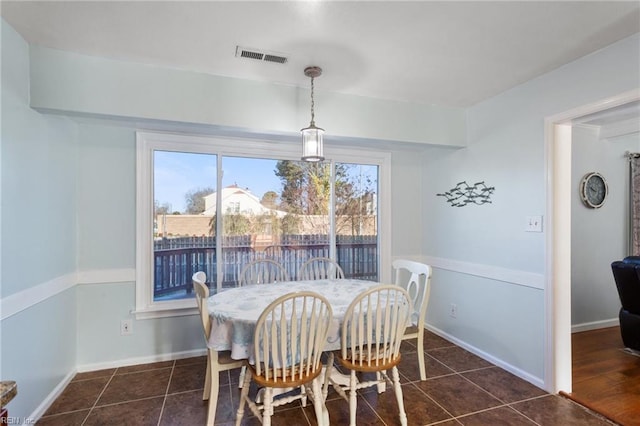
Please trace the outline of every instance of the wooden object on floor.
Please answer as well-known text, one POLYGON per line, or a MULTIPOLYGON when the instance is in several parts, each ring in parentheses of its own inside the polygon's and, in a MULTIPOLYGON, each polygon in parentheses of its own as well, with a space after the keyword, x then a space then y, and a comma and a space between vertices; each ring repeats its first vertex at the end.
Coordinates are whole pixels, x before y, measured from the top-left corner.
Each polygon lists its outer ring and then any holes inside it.
POLYGON ((8 424, 8 412, 5 406, 16 396, 17 392, 17 385, 15 381, 0 381, 0 424, 8 424))
POLYGON ((626 352, 621 337, 619 327, 606 328, 572 334, 572 367, 573 389, 571 393, 564 395, 585 406, 622 425, 639 425, 640 413, 640 357, 626 352))

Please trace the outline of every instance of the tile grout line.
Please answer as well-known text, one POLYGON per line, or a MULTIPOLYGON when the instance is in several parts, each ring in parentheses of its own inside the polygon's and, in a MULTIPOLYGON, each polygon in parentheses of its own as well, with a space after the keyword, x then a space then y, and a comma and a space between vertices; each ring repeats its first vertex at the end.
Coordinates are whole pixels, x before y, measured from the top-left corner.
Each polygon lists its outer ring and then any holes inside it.
MULTIPOLYGON (((532 419, 530 417, 523 413, 518 410, 510 404, 509 403, 508 407, 525 418, 529 420, 533 423, 538 426, 541 426, 540 423, 539 423, 532 419)), ((521 402, 520 400, 519 402, 521 402)))
MULTIPOLYGON (((425 381, 432 379, 437 379, 445 377, 459 376, 467 381, 466 377, 462 376, 462 372, 457 371, 442 361, 435 357, 431 355, 428 351, 423 349, 424 354, 432 359, 439 364, 451 371, 451 373, 445 374, 438 376, 426 379, 425 381)), ((456 417, 443 406, 425 392, 419 387, 414 383, 421 380, 419 379, 413 382, 409 382, 412 384, 429 399, 436 405, 442 409, 447 415, 451 416, 450 419, 443 420, 438 422, 444 422, 448 420, 453 420, 459 423, 457 418, 461 416, 456 417)), ((476 371, 495 367, 497 367, 493 365, 488 365, 490 366, 480 367, 475 369, 465 370, 464 372, 476 371)), ((452 347, 456 347, 456 345, 452 345, 450 346, 445 346, 438 348, 433 349, 435 350, 444 349, 452 347)), ((485 390, 481 388, 481 389, 493 397, 496 397, 485 390)), ((501 402, 503 402, 500 399, 496 398, 501 402)), ((479 386, 473 383, 475 386, 479 386)))
MULTIPOLYGON (((357 398, 359 397, 360 399, 366 403, 369 408, 373 411, 377 418, 381 421, 384 426, 387 426, 387 423, 382 418, 378 412, 367 400, 363 395, 356 390, 357 398)), ((385 393, 386 391, 388 389, 385 389, 385 393)), ((403 399, 404 397, 404 392, 403 394, 403 399)), ((406 411, 405 409, 405 413, 406 415, 406 411)), ((387 385, 388 387, 388 382, 387 385)))
MULTIPOLYGON (((455 416, 451 413, 444 407, 429 395, 413 382, 408 383, 413 386, 427 398, 431 401, 437 406, 443 410, 446 414, 450 416, 450 418, 448 419, 442 420, 442 422, 449 420, 455 419, 455 416)), ((440 376, 438 377, 442 377, 444 376, 440 376)))
POLYGON ((93 410, 111 382, 115 376, 116 372, 117 372, 118 368, 116 368, 105 385, 92 406, 89 410, 86 416, 83 420, 81 424, 81 426, 85 425, 86 421, 87 421, 93 410))
MULTIPOLYGON (((503 407, 508 407, 525 417, 522 413, 509 406, 509 404, 491 393, 469 379, 462 374, 463 373, 485 370, 496 367, 497 366, 489 365, 491 366, 482 367, 461 372, 452 370, 454 373, 435 377, 431 379, 435 379, 445 377, 457 376, 478 388, 485 393, 501 403, 499 405, 476 411, 467 413, 459 416, 455 416, 447 410, 440 404, 431 397, 413 382, 410 382, 428 398, 438 406, 446 413, 451 416, 451 420, 456 420, 475 414, 503 407)), ((434 358, 434 359, 450 369, 450 367, 434 358)))
MULTIPOLYGON (((456 420, 465 418, 474 415, 481 413, 488 412, 496 409, 503 408, 509 408, 516 412, 516 413, 520 414, 524 417, 528 418, 523 414, 516 410, 508 404, 505 403, 500 405, 483 409, 471 412, 454 417, 456 420)), ((533 423, 537 424, 536 422, 533 423)))
MULTIPOLYGON (((460 372, 459 376, 466 381, 473 385, 501 403, 503 405, 507 405, 508 403, 490 392, 468 378, 462 374, 460 372)), ((463 372, 465 373, 473 371, 478 371, 478 369, 474 370, 470 370, 463 372)))
POLYGON ((166 401, 173 376, 174 371, 176 362, 176 360, 174 360, 171 368, 171 372, 167 384, 162 404, 158 419, 157 426, 161 426, 160 425, 164 411, 166 401))
MULTIPOLYGON (((455 419, 469 416, 475 414, 500 408, 507 407, 522 416, 533 422, 534 424, 538 425, 540 424, 527 416, 523 413, 511 406, 513 404, 535 399, 539 398, 546 395, 537 396, 516 401, 511 402, 507 402, 485 389, 462 374, 460 372, 459 374, 462 378, 472 384, 486 393, 497 400, 503 404, 478 411, 472 413, 468 413, 462 416, 459 416, 455 419)), ((470 372, 485 370, 492 368, 500 368, 496 366, 489 366, 476 369, 465 371, 465 373, 470 372)))

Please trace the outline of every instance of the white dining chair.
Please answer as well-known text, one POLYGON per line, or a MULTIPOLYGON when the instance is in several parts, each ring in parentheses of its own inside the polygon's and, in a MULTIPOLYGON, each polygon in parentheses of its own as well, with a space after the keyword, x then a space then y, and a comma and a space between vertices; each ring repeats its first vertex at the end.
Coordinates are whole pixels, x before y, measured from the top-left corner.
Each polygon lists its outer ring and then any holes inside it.
MULTIPOLYGON (((207 364, 204 389, 203 394, 203 400, 208 400, 207 423, 210 426, 214 424, 217 406, 217 402, 219 390, 219 373, 221 372, 243 367, 243 360, 232 360, 228 351, 220 352, 210 347, 209 340, 209 336, 211 328, 210 316, 206 305, 206 301, 209 296, 209 290, 206 284, 206 274, 200 271, 195 273, 192 277, 192 281, 196 297, 197 305, 203 329, 204 338, 207 345, 207 364)), ((241 373, 240 378, 241 387, 244 381, 241 373)))
POLYGON ((344 279, 344 272, 337 262, 332 259, 324 257, 316 257, 308 260, 302 265, 299 272, 300 280, 309 280, 332 279, 344 279))
POLYGON ((289 277, 284 267, 279 263, 270 259, 258 259, 260 260, 255 260, 245 265, 240 273, 238 286, 243 286, 249 284, 262 284, 278 282, 289 281, 289 277))
MULTIPOLYGON (((359 294, 348 307, 341 328, 341 347, 337 357, 340 365, 350 371, 349 384, 345 384, 343 380, 338 380, 329 372, 328 377, 332 386, 340 396, 349 402, 350 426, 356 426, 357 390, 377 385, 378 392, 384 391, 386 382, 391 385, 395 393, 399 409, 399 418, 402 426, 407 426, 407 420, 397 366, 401 359, 400 348, 402 340, 412 309, 408 293, 397 285, 379 285, 359 294), (356 373, 376 372, 376 380, 358 381, 356 373), (387 370, 391 370, 392 379, 388 378, 387 370)), ((333 358, 331 353, 327 369, 331 369, 333 358)))
POLYGON ((403 340, 417 339, 416 343, 420 376, 422 381, 426 380, 426 371, 424 355, 424 328, 431 287, 430 283, 431 277, 431 267, 425 264, 409 260, 401 259, 396 259, 392 264, 395 274, 394 284, 398 285, 405 289, 410 296, 413 307, 413 311, 411 317, 411 326, 406 329, 403 340))
POLYGON ((319 377, 323 370, 321 357, 332 319, 332 310, 328 301, 322 296, 314 292, 304 291, 285 294, 267 306, 259 317, 255 328, 253 354, 253 363, 246 360, 245 364, 250 373, 245 376, 236 417, 236 426, 241 424, 246 404, 263 425, 270 425, 274 408, 298 400, 306 407, 307 397, 313 402, 318 426, 329 426, 329 417, 324 403, 327 392, 328 380, 319 377), (262 387, 264 391, 259 402, 249 397, 250 382, 252 378, 258 387, 262 387), (298 394, 285 394, 274 400, 274 389, 288 389, 301 388, 298 394))

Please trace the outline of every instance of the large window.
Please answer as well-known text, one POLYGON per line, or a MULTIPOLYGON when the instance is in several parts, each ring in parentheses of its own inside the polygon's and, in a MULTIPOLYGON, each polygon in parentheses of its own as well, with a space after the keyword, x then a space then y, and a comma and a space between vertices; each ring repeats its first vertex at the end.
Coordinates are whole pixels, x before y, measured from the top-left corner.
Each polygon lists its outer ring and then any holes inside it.
POLYGON ((389 236, 378 230, 388 228, 388 214, 380 203, 388 186, 388 154, 371 152, 365 154, 344 149, 327 150, 327 160, 319 164, 299 161, 299 146, 292 144, 279 144, 276 151, 272 142, 240 141, 154 133, 138 133, 137 267, 136 310, 138 317, 183 314, 194 306, 191 276, 197 271, 204 271, 212 294, 237 285, 240 271, 248 262, 263 258, 273 259, 284 265, 291 279, 296 279, 300 266, 311 257, 323 256, 336 259, 348 277, 379 281, 382 273, 380 266, 388 256, 389 236))

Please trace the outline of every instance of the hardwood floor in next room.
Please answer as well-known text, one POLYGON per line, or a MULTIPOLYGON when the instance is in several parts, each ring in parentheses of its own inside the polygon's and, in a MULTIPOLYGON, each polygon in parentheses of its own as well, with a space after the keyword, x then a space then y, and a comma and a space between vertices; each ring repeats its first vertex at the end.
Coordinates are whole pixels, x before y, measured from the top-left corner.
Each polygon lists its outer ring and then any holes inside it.
POLYGON ((572 393, 566 396, 624 426, 640 426, 640 356, 631 354, 624 350, 619 327, 611 327, 602 329, 576 333, 572 334, 572 370, 573 388, 572 393))

